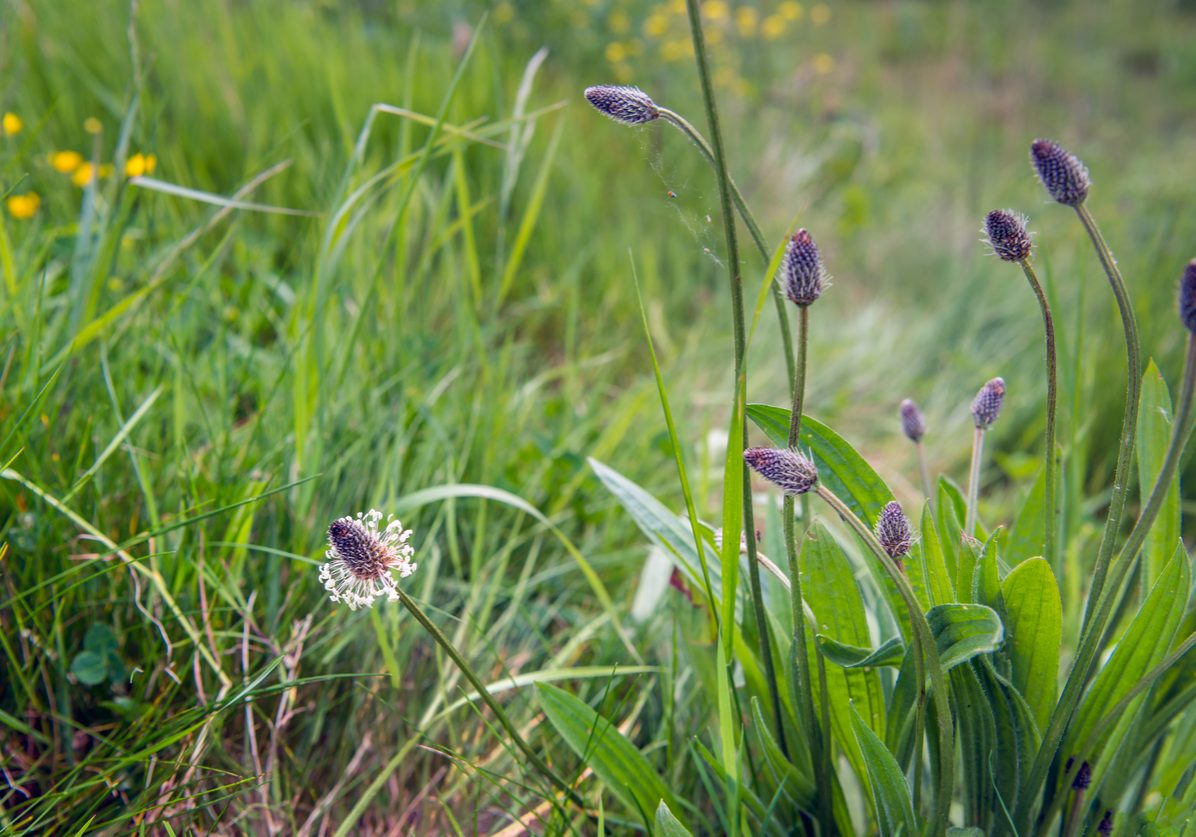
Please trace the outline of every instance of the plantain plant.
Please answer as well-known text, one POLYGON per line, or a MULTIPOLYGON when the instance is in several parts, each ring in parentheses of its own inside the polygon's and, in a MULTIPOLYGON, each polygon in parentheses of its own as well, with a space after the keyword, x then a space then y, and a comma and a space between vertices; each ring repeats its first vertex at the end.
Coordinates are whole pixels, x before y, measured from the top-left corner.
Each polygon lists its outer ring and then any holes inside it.
POLYGON ((1126 283, 1085 202, 1091 189, 1087 171, 1075 156, 1047 139, 1033 142, 1030 161, 1050 197, 1074 209, 1090 237, 1119 309, 1126 343, 1126 403, 1117 463, 1099 547, 1087 559, 1088 592, 1081 611, 1065 612, 1059 584, 1064 556, 1083 547, 1075 532, 1061 531, 1060 498, 1076 496, 1066 485, 1056 419, 1057 365, 1053 316, 1037 272, 1025 217, 998 209, 985 218, 986 245, 1001 259, 1020 266, 1041 308, 1045 340, 1046 427, 1041 471, 1020 511, 1004 526, 980 514, 983 441, 1008 395, 1001 377, 985 383, 970 406, 976 429, 966 495, 947 475, 932 481, 923 447, 927 423, 912 401, 901 402, 901 429, 916 444, 924 501, 913 525, 885 482, 845 438, 806 412, 805 382, 819 367, 808 355, 812 313, 828 282, 812 235, 804 228, 770 246, 729 173, 697 4, 687 3, 710 137, 636 87, 595 86, 585 96, 598 111, 627 126, 676 126, 710 164, 720 192, 734 356, 720 527, 700 519, 660 367, 651 354, 686 510, 683 516, 601 462, 590 461, 596 475, 671 563, 679 608, 677 650, 713 711, 690 741, 708 793, 701 798, 681 799, 667 780, 671 765, 641 750, 587 703, 553 686, 539 686, 542 707, 553 726, 642 826, 659 834, 947 834, 1136 833, 1148 823, 1177 829, 1196 807, 1195 614, 1192 605, 1192 565, 1180 533, 1179 466, 1191 429, 1196 373, 1196 259, 1181 274, 1179 297, 1180 324, 1189 331, 1187 356, 1175 405, 1160 371, 1152 362, 1142 369, 1138 332, 1126 283), (779 405, 746 402, 748 331, 735 215, 751 233, 764 271, 755 314, 773 297, 791 382, 779 405), (783 498, 765 506, 765 530, 785 535, 761 542, 753 519, 758 491, 783 498), (1142 496, 1132 526, 1123 523, 1129 510, 1135 454, 1142 496))

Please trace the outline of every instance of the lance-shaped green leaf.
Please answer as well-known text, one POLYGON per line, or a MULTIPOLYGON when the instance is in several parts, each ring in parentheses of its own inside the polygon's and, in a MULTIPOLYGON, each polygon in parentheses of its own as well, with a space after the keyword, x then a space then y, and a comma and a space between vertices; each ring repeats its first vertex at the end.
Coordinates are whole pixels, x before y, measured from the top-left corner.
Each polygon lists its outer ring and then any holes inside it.
POLYGON ((692 832, 682 824, 680 820, 674 815, 668 805, 662 800, 656 810, 654 829, 654 837, 692 837, 692 832))
POLYGON ((884 744, 852 708, 853 728, 866 765, 873 802, 874 815, 880 835, 912 835, 916 833, 916 824, 910 791, 903 772, 897 762, 884 744))
POLYGON ((1058 673, 1062 633, 1062 607, 1059 588, 1049 564, 1044 558, 1035 557, 1018 564, 1000 584, 1008 638, 1006 650, 1011 662, 1011 682, 1030 707, 1039 730, 1044 729, 1057 699, 1058 673))
POLYGON ((640 751, 608 720, 599 715, 585 702, 555 686, 542 682, 536 684, 539 702, 551 724, 571 748, 594 772, 618 799, 647 822, 652 822, 661 800, 673 811, 680 810, 676 798, 640 751))
POLYGON ((819 633, 815 638, 825 658, 837 665, 847 669, 885 667, 899 667, 905 655, 906 647, 900 637, 893 637, 881 644, 878 648, 874 649, 846 644, 819 633))
MULTIPOLYGON (((1143 374, 1136 440, 1138 459, 1139 482, 1144 500, 1163 465, 1172 432, 1173 412, 1167 384, 1152 359, 1143 374)), ((1156 520, 1148 534, 1143 549, 1144 588, 1149 589, 1172 554, 1175 542, 1180 538, 1180 511, 1179 480, 1177 475, 1168 488, 1156 520)))

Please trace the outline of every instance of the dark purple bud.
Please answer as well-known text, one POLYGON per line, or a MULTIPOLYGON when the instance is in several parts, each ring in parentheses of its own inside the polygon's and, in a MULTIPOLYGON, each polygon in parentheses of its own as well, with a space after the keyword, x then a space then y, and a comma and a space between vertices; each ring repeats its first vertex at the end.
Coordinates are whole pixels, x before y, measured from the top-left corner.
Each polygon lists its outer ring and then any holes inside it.
POLYGON ((788 299, 796 305, 803 307, 810 305, 820 297, 826 284, 826 276, 818 249, 807 230, 799 229, 789 240, 778 271, 777 279, 783 287, 788 299))
POLYGON ((1092 772, 1090 764, 1085 760, 1081 765, 1074 778, 1072 784, 1072 789, 1078 791, 1086 790, 1091 785, 1092 777, 1092 772))
POLYGON ((1181 320, 1187 329, 1191 332, 1196 332, 1196 259, 1192 259, 1187 265, 1181 278, 1178 301, 1181 320))
POLYGON ((986 429, 994 423, 998 416, 1002 407, 1005 394, 1005 383, 1003 378, 998 377, 992 379, 982 386, 972 402, 971 411, 977 428, 986 429))
POLYGON ((986 217, 984 229, 993 252, 1004 261, 1021 262, 1029 256, 1031 251, 1031 239, 1026 227, 1026 217, 1009 210, 992 210, 986 217))
POLYGON ((878 541, 887 554, 896 561, 902 558, 909 552, 912 545, 913 537, 910 524, 899 503, 891 500, 884 508, 875 527, 875 534, 878 541))
POLYGON ((1031 159, 1040 180, 1053 199, 1062 204, 1070 206, 1078 206, 1086 199, 1090 186, 1088 171, 1078 158, 1054 142, 1046 139, 1036 139, 1031 146, 1031 159))
POLYGON ((919 442, 925 434, 926 428, 924 417, 915 403, 911 399, 906 399, 901 402, 900 411, 903 432, 913 442, 919 442))
POLYGON ((744 451, 744 460, 759 474, 782 489, 785 494, 798 495, 806 493, 813 489, 818 479, 817 468, 811 460, 793 449, 751 448, 744 451))
POLYGON ((1106 810, 1097 828, 1097 833, 1106 837, 1113 833, 1113 814, 1112 810, 1106 810))
POLYGON ((616 121, 629 125, 641 125, 659 118, 661 114, 658 108, 651 98, 637 87, 625 86, 599 85, 588 87, 584 94, 589 103, 598 110, 616 121))

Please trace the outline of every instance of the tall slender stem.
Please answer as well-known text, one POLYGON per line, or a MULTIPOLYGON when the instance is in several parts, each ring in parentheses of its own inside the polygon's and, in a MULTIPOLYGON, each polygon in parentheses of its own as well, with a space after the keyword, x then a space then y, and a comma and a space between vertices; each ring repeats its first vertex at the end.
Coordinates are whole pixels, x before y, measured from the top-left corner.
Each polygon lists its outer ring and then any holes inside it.
POLYGON ((1196 380, 1196 334, 1190 334, 1183 379, 1170 441, 1162 467, 1139 517, 1117 557, 1110 565, 1112 572, 1110 584, 1102 591, 1099 602, 1091 603, 1091 617, 1083 629, 1075 659, 1059 701, 1051 714, 1023 793, 1019 797, 1015 820, 1021 833, 1031 833, 1035 808, 1052 760, 1057 752, 1081 696, 1091 676, 1101 648, 1105 625, 1119 596, 1119 589, 1136 562, 1138 553, 1157 517, 1171 482, 1175 476, 1190 429, 1196 380))
POLYGON ((1057 364, 1055 333, 1052 314, 1042 287, 1034 270, 1028 259, 1023 259, 1020 263, 1027 279, 1037 298, 1043 316, 1046 348, 1047 381, 1046 454, 1044 465, 1044 507, 1045 513, 1044 556, 1057 575, 1061 569, 1056 563, 1057 542, 1056 533, 1056 507, 1057 493, 1056 484, 1057 462, 1056 439, 1057 364))
POLYGON ((529 762, 561 791, 575 804, 584 807, 584 802, 572 787, 545 763, 520 734, 499 703, 492 697, 487 688, 476 675, 469 664, 451 642, 427 616, 415 601, 400 587, 397 591, 399 600, 441 647, 493 712, 501 725, 521 752, 528 758, 529 762))
POLYGON ((850 526, 873 553, 896 586, 909 613, 911 625, 911 635, 919 694, 919 705, 923 702, 926 685, 925 671, 929 671, 932 693, 936 714, 939 762, 935 777, 935 813, 930 833, 938 834, 946 831, 954 785, 953 761, 954 755, 953 722, 949 700, 949 694, 935 638, 906 576, 880 545, 874 534, 843 501, 819 482, 815 492, 850 526))
MULTIPOLYGON (((793 632, 793 689, 800 712, 801 726, 808 731, 817 792, 817 810, 821 833, 831 834, 833 790, 830 778, 829 731, 820 723, 813 704, 813 690, 809 667, 809 648, 806 633, 803 596, 801 586, 794 496, 785 495, 782 510, 789 571, 791 611, 793 632)), ((788 447, 797 449, 802 415, 808 342, 809 306, 800 306, 799 311, 798 343, 794 378, 792 387, 793 399, 788 436, 788 447)))
POLYGON ((1092 616, 1092 608, 1100 597, 1120 527, 1130 486, 1130 470, 1134 448, 1141 383, 1140 347, 1136 319, 1126 286, 1112 253, 1105 242, 1095 221, 1084 204, 1078 204, 1075 210, 1089 236, 1108 279, 1117 303, 1122 322, 1127 356, 1127 382, 1125 406, 1112 492, 1104 530, 1093 569, 1092 581, 1086 606, 1083 626, 1087 625, 1092 616))
POLYGON ((975 528, 977 517, 977 508, 979 492, 979 485, 985 428, 977 427, 974 434, 973 447, 969 476, 966 516, 964 533, 970 537, 975 537, 975 528))
POLYGON ((924 493, 933 511, 933 485, 931 481, 930 476, 924 443, 920 438, 915 444, 918 458, 920 474, 924 493))
MULTIPOLYGON (((711 138, 710 151, 717 177, 727 250, 727 265, 732 305, 736 387, 733 402, 738 408, 732 412, 741 415, 743 448, 747 447, 746 390, 746 329, 735 217, 732 207, 732 192, 701 21, 700 11, 697 0, 687 0, 689 20, 711 138)), ((765 612, 756 543, 750 474, 747 464, 742 463, 743 528, 748 560, 751 595, 765 672, 771 699, 778 740, 784 749, 783 722, 779 689, 772 654, 767 617, 765 612)), ((731 665, 731 648, 728 642, 726 664, 731 665)))

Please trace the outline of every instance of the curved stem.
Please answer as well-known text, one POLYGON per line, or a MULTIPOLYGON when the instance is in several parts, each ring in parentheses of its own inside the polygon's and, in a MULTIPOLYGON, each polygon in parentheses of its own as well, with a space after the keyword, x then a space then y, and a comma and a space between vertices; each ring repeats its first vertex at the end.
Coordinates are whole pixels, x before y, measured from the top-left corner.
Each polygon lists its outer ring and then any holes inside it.
POLYGON ((501 706, 494 698, 453 644, 427 616, 415 601, 411 599, 400 586, 397 590, 399 600, 441 647, 493 712, 501 725, 521 752, 526 756, 530 763, 560 790, 575 804, 584 807, 584 801, 569 784, 547 765, 520 734, 501 706))
POLYGON ((1127 354, 1127 377, 1126 398, 1112 493, 1104 530, 1093 569, 1092 580, 1083 623, 1086 627, 1092 615, 1092 609, 1101 594, 1127 501, 1140 395, 1141 380, 1140 347, 1135 315, 1125 284, 1112 253, 1105 242, 1095 221, 1085 206, 1080 203, 1075 210, 1089 236, 1108 279, 1117 303, 1122 322, 1127 354))
POLYGON ((973 447, 969 476, 966 516, 966 520, 963 532, 970 537, 975 537, 975 528, 977 517, 977 509, 982 455, 985 429, 981 427, 977 427, 974 434, 973 447))
POLYGON ((1030 262, 1024 259, 1021 265, 1027 279, 1037 298, 1043 316, 1046 348, 1047 382, 1046 453, 1044 465, 1044 511, 1045 515, 1044 556, 1057 575, 1061 568, 1056 565, 1057 540, 1056 535, 1056 476, 1057 470, 1056 433, 1057 373, 1056 341, 1052 313, 1042 287, 1030 262))
MULTIPOLYGON (((756 220, 734 180, 727 177, 735 208, 750 234, 763 261, 767 265, 771 259, 771 252, 756 220)), ((795 370, 795 353, 792 335, 785 309, 785 300, 780 288, 774 283, 772 290, 775 311, 780 329, 789 380, 794 380, 795 370)), ((666 108, 657 106, 662 118, 680 130, 698 149, 707 162, 718 171, 714 152, 707 141, 694 126, 677 113, 666 108)))
MULTIPOLYGON (((747 447, 746 388, 746 331, 737 234, 732 204, 732 183, 728 170, 697 0, 687 0, 692 37, 711 137, 709 156, 717 176, 727 251, 727 266, 732 308, 736 386, 732 413, 740 416, 743 448, 747 447)), ((780 747, 784 747, 783 723, 779 690, 773 659, 767 618, 765 613, 756 544, 750 473, 747 464, 742 463, 742 503, 743 531, 747 554, 750 591, 763 661, 780 747)), ((725 665, 731 666, 732 643, 727 642, 725 665)), ((726 624, 723 628, 729 638, 733 625, 726 624)), ((724 534, 734 538, 734 532, 724 534)))
POLYGON ((939 764, 936 772, 935 813, 931 833, 942 833, 946 830, 953 791, 953 762, 954 752, 953 725, 948 689, 934 636, 907 578, 881 546, 873 533, 844 502, 819 482, 816 492, 856 533, 874 554, 895 584, 908 610, 911 624, 911 637, 921 696, 925 690, 925 669, 929 672, 936 713, 939 764))
POLYGON ((1022 797, 1018 805, 1017 822, 1022 833, 1030 833, 1033 823, 1034 807, 1052 761, 1060 745, 1081 696, 1091 676, 1100 651, 1105 625, 1119 596, 1120 587, 1135 564, 1140 550, 1150 529, 1157 518, 1170 484, 1174 477, 1189 433, 1193 407, 1193 395, 1196 390, 1196 335, 1190 333, 1183 380, 1169 445, 1162 467, 1139 517, 1118 556, 1110 565, 1111 571, 1110 582, 1092 608, 1090 620, 1084 627, 1076 657, 1059 701, 1052 712, 1022 797))

